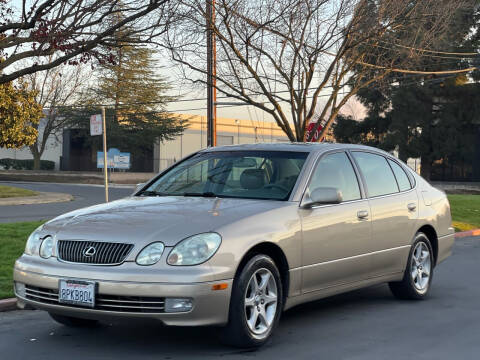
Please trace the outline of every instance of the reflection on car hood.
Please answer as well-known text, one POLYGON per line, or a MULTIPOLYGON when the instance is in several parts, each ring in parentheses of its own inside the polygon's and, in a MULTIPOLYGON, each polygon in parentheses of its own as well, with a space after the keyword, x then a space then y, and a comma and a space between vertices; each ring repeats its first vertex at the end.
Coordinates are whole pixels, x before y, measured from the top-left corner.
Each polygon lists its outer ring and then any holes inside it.
POLYGON ((167 246, 172 246, 181 240, 192 235, 205 232, 214 231, 223 226, 246 217, 287 205, 287 202, 262 200, 190 197, 173 197, 131 197, 105 204, 98 205, 74 211, 58 217, 48 222, 44 227, 43 232, 57 235, 57 239, 77 239, 102 241, 125 242, 140 244, 147 244, 153 241, 162 241, 167 246))

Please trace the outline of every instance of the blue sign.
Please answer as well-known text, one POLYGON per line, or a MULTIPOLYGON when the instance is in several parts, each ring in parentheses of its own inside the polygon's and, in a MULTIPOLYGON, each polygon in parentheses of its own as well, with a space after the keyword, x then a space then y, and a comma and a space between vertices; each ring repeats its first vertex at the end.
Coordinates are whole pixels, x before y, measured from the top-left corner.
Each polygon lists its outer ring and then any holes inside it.
MULTIPOLYGON (((114 169, 130 169, 130 153, 123 153, 118 149, 114 148, 110 148, 107 152, 107 168, 114 169)), ((104 169, 104 153, 99 151, 97 153, 97 168, 104 169)))

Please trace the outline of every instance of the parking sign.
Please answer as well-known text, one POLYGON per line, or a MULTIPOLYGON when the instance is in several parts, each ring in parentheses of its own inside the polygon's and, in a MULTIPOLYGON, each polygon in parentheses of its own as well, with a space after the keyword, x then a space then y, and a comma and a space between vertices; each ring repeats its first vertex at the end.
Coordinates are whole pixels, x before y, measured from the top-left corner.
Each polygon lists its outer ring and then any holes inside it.
POLYGON ((90 118, 90 132, 91 136, 100 135, 102 135, 102 130, 103 132, 102 125, 102 115, 100 114, 96 114, 98 115, 92 115, 90 118))

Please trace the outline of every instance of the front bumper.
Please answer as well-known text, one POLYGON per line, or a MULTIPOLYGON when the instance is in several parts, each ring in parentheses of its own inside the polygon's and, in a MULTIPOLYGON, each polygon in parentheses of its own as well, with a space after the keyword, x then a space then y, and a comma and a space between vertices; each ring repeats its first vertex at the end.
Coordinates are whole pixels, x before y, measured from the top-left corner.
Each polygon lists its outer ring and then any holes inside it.
MULTIPOLYGON (((56 273, 52 274, 31 270, 39 270, 37 266, 29 266, 28 262, 37 260, 23 257, 16 261, 14 272, 14 282, 25 284, 29 288, 39 291, 40 297, 16 294, 19 307, 24 308, 27 304, 35 308, 66 316, 101 320, 121 317, 134 318, 152 318, 160 320, 166 325, 185 326, 222 325, 227 323, 231 289, 233 280, 194 282, 195 278, 190 277, 190 282, 176 282, 132 281, 130 276, 125 276, 129 280, 110 279, 113 268, 94 269, 90 267, 92 276, 86 276, 86 272, 78 271, 78 278, 72 271, 65 275, 56 273), (133 313, 132 308, 120 306, 116 309, 88 308, 57 303, 59 279, 77 279, 97 282, 96 298, 103 298, 119 297, 128 299, 132 297, 133 299, 140 298, 147 302, 149 298, 188 298, 193 299, 193 307, 189 312, 166 313, 161 310, 157 311, 150 309, 147 313, 137 307, 133 313), (212 290, 212 286, 219 283, 227 283, 228 287, 223 290, 212 290), (105 271, 105 279, 98 275, 105 271)), ((139 306, 135 302, 127 305, 139 306)))

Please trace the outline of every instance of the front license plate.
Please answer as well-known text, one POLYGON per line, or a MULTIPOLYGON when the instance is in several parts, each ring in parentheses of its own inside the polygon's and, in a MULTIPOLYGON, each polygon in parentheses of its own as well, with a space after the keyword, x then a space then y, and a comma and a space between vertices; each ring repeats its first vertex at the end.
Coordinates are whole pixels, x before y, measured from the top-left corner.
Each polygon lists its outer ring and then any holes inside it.
POLYGON ((64 303, 88 307, 95 307, 95 282, 84 281, 80 280, 65 280, 61 279, 59 282, 59 302, 64 303))

